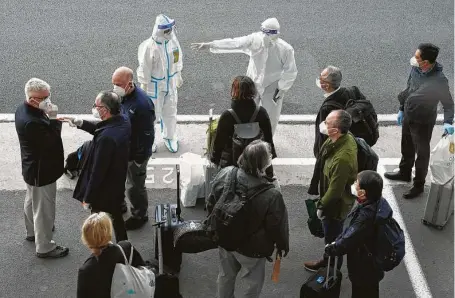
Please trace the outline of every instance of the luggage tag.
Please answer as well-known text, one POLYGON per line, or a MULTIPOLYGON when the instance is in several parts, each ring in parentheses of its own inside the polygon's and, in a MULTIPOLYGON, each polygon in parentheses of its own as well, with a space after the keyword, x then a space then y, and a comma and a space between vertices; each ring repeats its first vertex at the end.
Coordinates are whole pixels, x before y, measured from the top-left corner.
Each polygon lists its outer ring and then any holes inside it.
POLYGON ((281 256, 280 256, 277 251, 276 259, 274 264, 271 278, 273 282, 277 283, 279 280, 280 269, 281 263, 281 256))

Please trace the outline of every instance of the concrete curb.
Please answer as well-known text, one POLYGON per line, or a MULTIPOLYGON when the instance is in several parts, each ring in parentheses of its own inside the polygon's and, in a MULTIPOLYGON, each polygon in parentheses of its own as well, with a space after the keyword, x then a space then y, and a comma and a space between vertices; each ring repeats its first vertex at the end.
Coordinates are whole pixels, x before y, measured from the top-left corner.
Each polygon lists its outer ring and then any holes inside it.
MULTIPOLYGON (((312 114, 303 114, 297 115, 281 115, 279 123, 292 124, 314 124, 315 118, 316 120, 316 115, 312 114)), ((209 115, 177 115, 177 123, 208 123, 209 119, 209 115)), ((396 114, 378 114, 378 122, 382 125, 396 125, 396 114)), ((76 117, 80 118, 84 120, 97 121, 91 114, 62 114, 58 117, 76 117)), ((0 123, 7 123, 14 122, 14 113, 0 113, 0 123)), ((437 123, 442 123, 443 119, 443 114, 438 114, 437 119, 437 123)), ((218 115, 214 115, 214 119, 220 116, 218 115)))

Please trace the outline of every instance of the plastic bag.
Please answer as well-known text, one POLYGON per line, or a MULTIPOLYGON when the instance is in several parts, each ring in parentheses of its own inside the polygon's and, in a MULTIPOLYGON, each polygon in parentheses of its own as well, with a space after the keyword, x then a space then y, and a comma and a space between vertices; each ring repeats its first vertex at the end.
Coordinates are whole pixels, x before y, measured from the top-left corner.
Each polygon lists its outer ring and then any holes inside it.
POLYGON ((199 155, 189 152, 180 155, 180 173, 181 177, 180 181, 181 191, 181 202, 184 207, 192 207, 196 205, 197 198, 201 197, 203 199, 205 191, 205 186, 204 169, 205 159, 199 155))
POLYGON ((443 185, 447 183, 451 179, 454 177, 454 135, 444 135, 431 152, 430 159, 431 179, 432 183, 443 185))

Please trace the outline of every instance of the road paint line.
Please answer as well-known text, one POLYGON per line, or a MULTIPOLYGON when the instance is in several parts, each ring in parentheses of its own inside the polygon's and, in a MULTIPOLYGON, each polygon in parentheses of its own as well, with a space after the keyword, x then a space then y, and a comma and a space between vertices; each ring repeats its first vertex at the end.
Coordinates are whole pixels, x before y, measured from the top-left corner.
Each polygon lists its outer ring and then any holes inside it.
MULTIPOLYGON (((316 161, 315 158, 276 158, 272 160, 272 165, 277 166, 314 166, 316 161)), ((147 170, 154 170, 153 166, 166 165, 175 165, 180 163, 180 158, 153 158, 149 160, 148 166, 147 170)), ((380 158, 379 163, 381 165, 398 165, 400 158, 380 158)))
MULTIPOLYGON (((315 114, 301 114, 299 115, 281 115, 279 122, 286 123, 307 123, 311 124, 315 122, 316 116, 315 114)), ((210 120, 208 115, 177 115, 177 122, 182 123, 206 123, 210 120)), ((94 118, 91 114, 59 114, 59 117, 76 117, 80 118, 84 120, 99 121, 94 118)), ((396 114, 378 114, 378 122, 396 122, 396 114)), ((0 113, 0 122, 14 122, 14 113, 0 113)), ((444 119, 443 114, 438 114, 437 119, 438 123, 444 119)), ((215 118, 219 117, 219 115, 214 115, 215 118)))
MULTIPOLYGON (((399 224, 404 232, 406 240, 405 245, 406 253, 404 258, 404 262, 413 288, 417 298, 431 298, 433 297, 424 274, 412 243, 412 240, 408 232, 397 202, 392 186, 387 179, 384 178, 383 196, 389 203, 393 211, 393 215, 395 219, 399 224)), ((383 176, 386 170, 382 163, 378 168, 378 172, 383 176)))

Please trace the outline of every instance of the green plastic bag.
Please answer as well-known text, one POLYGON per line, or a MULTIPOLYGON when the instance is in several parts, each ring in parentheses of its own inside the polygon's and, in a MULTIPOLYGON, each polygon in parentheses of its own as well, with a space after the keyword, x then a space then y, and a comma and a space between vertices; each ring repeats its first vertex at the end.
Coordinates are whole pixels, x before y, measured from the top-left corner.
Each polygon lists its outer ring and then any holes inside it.
POLYGON ((308 217, 307 223, 311 234, 319 238, 324 238, 324 232, 322 224, 322 222, 317 216, 317 209, 316 204, 319 199, 306 199, 305 202, 309 218, 308 217))

